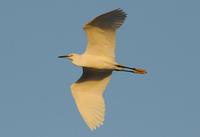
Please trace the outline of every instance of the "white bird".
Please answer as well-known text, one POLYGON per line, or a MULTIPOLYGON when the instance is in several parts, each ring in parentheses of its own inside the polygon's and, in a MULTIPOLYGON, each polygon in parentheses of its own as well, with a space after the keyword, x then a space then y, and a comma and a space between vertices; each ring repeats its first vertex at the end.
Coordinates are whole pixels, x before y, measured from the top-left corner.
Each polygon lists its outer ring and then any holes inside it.
POLYGON ((71 85, 71 91, 78 109, 82 117, 90 129, 93 130, 103 124, 105 113, 105 104, 103 96, 104 91, 107 85, 110 80, 112 72, 115 71, 119 71, 130 72, 140 74, 144 74, 147 72, 143 69, 133 68, 118 64, 115 59, 115 45, 116 31, 123 23, 127 15, 122 9, 117 9, 96 17, 92 20, 84 25, 83 29, 84 29, 87 35, 88 42, 86 50, 83 54, 76 54, 72 53, 64 56, 59 56, 59 58, 67 58, 71 60, 74 65, 78 66, 83 68, 83 72, 81 78, 71 85))

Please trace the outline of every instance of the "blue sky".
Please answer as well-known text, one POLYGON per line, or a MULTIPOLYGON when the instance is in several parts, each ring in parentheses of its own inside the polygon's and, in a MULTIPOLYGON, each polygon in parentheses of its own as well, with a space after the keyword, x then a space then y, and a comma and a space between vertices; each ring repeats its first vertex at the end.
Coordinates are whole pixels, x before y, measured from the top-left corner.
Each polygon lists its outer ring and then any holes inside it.
POLYGON ((200 137, 200 71, 200 38, 200 2, 196 0, 169 0, 165 1, 161 0, 132 0, 116 1, 112 0, 108 1, 104 0, 100 1, 96 0, 79 1, 75 0, 36 0, 32 1, 20 0, 16 1, 12 0, 1 0, 0 3, 0 136, 5 137, 67 137, 71 136, 78 137, 88 136, 99 137, 121 136, 130 137, 200 137), (120 8, 127 12, 128 17, 122 27, 119 29, 117 37, 117 59, 119 63, 131 66, 144 68, 148 70, 148 74, 144 76, 117 72, 113 73, 112 79, 105 93, 106 109, 106 116, 104 125, 93 132, 90 131, 81 118, 73 101, 69 87, 71 83, 77 80, 81 74, 81 69, 74 66, 67 60, 58 59, 57 56, 73 52, 80 53, 84 51, 86 43, 86 38, 82 28, 83 24, 99 14, 115 9, 120 8))

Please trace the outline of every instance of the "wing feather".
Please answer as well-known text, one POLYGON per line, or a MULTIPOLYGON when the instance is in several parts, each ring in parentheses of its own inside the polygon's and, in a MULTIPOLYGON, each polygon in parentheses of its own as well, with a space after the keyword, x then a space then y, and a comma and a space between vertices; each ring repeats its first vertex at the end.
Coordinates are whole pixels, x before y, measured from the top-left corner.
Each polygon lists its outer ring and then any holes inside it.
POLYGON ((114 59, 115 57, 115 33, 118 28, 122 25, 127 15, 126 14, 126 13, 122 11, 124 10, 118 9, 112 11, 101 15, 95 18, 91 21, 87 23, 83 27, 87 35, 88 42, 87 47, 85 53, 99 56, 103 55, 114 59))
POLYGON ((105 30, 106 29, 110 29, 115 30, 119 28, 123 23, 127 15, 122 9, 117 9, 112 11, 111 11, 96 17, 85 25, 84 28, 84 29, 88 29, 86 28, 92 26, 94 27, 97 27, 105 30))
POLYGON ((110 79, 110 74, 111 76, 112 71, 104 70, 98 71, 93 69, 83 68, 83 73, 80 79, 76 82, 71 85, 72 94, 75 100, 75 102, 80 113, 82 117, 90 129, 93 130, 103 124, 105 113, 105 104, 103 96, 103 93, 110 79))

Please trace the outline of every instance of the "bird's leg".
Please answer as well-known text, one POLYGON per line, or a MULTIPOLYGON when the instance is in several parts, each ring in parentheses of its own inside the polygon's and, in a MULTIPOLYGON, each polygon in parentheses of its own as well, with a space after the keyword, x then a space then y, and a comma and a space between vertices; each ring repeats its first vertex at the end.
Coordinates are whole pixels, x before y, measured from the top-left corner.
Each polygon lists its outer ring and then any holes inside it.
POLYGON ((133 71, 124 69, 115 69, 113 70, 118 71, 129 72, 133 73, 133 71))
POLYGON ((137 68, 133 68, 125 66, 118 64, 115 66, 118 67, 114 70, 119 71, 121 71, 130 72, 138 74, 146 74, 147 72, 143 69, 137 68))

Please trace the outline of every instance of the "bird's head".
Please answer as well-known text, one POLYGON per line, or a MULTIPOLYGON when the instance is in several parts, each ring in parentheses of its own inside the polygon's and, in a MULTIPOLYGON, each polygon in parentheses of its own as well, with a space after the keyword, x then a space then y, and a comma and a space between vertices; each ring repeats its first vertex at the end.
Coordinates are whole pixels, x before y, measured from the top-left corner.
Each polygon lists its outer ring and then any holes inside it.
POLYGON ((71 53, 70 54, 61 56, 58 56, 58 58, 66 58, 73 61, 80 56, 79 54, 71 53))

